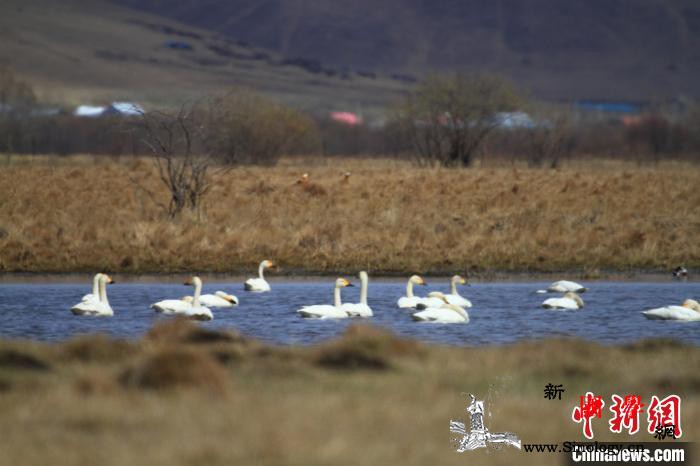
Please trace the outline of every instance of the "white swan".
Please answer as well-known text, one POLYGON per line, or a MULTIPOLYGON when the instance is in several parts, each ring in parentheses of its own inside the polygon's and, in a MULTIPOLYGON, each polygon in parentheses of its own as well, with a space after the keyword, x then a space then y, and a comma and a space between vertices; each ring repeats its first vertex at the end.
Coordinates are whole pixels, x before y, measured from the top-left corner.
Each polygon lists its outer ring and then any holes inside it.
POLYGON ((414 296, 413 291, 413 285, 420 285, 424 286, 427 285, 423 278, 417 275, 412 275, 409 279, 407 283, 406 290, 406 296, 399 298, 397 304, 399 308, 413 308, 422 302, 423 298, 414 296))
POLYGON ((366 271, 360 271, 359 276, 361 282, 360 303, 344 303, 340 306, 342 310, 352 317, 373 317, 373 312, 367 303, 368 281, 368 275, 366 271))
POLYGON ((435 297, 439 297, 442 301, 440 306, 433 307, 429 307, 424 310, 412 314, 412 318, 417 321, 423 321, 439 323, 469 323, 469 318, 468 313, 462 308, 456 305, 448 303, 444 294, 438 292, 432 293, 435 297))
POLYGON ((457 284, 463 285, 467 284, 467 281, 459 275, 454 275, 451 280, 451 290, 450 294, 446 294, 445 297, 446 301, 450 304, 456 305, 465 308, 471 308, 472 304, 469 300, 463 297, 458 293, 457 288, 457 284))
POLYGON ((334 296, 334 305, 318 305, 304 306, 296 311, 303 317, 310 318, 319 318, 323 319, 334 318, 345 318, 349 317, 348 313, 342 310, 341 295, 340 290, 344 287, 354 286, 349 281, 343 278, 339 278, 335 281, 334 296))
POLYGON ((266 292, 271 290, 270 286, 268 282, 264 279, 263 272, 265 268, 270 268, 274 267, 274 263, 269 260, 263 260, 259 265, 257 278, 251 278, 245 281, 244 286, 245 291, 260 292, 266 292))
POLYGON ((549 309, 576 310, 584 307, 584 303, 581 297, 577 294, 573 292, 566 292, 563 297, 557 298, 550 298, 546 300, 542 303, 542 307, 549 309))
POLYGON ((114 282, 110 276, 100 273, 98 279, 98 292, 99 300, 94 299, 82 301, 71 308, 71 312, 75 315, 104 316, 113 316, 113 311, 107 299, 106 284, 114 282))
POLYGON ((195 276, 183 284, 194 286, 194 295, 191 301, 186 297, 180 300, 172 300, 174 299, 160 301, 150 306, 157 312, 161 312, 165 314, 175 314, 198 320, 213 320, 213 315, 210 309, 201 305, 200 301, 200 297, 202 282, 199 277, 195 276))
MULTIPOLYGON (((204 294, 200 296, 200 304, 206 307, 233 307, 239 304, 238 298, 234 295, 229 294, 222 291, 217 291, 213 294, 204 294)), ((191 302, 194 299, 190 296, 187 296, 182 299, 188 298, 187 300, 191 302)))
POLYGON ((673 305, 644 311, 641 312, 647 319, 662 320, 671 320, 694 321, 700 320, 700 303, 692 299, 686 299, 682 305, 680 306, 673 305))
POLYGON ((538 290, 537 293, 550 293, 552 292, 565 293, 569 292, 580 293, 587 291, 587 288, 584 287, 576 282, 564 280, 560 280, 553 283, 545 290, 538 290))

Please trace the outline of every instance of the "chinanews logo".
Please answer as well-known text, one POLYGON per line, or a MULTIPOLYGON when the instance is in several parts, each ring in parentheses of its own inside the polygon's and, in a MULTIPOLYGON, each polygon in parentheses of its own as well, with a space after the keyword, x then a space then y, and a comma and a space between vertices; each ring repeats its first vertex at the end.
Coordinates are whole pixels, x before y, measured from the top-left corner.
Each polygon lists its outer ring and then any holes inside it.
MULTIPOLYGON (((662 398, 656 395, 647 398, 634 394, 612 394, 609 399, 590 391, 580 396, 570 412, 571 420, 581 426, 581 432, 588 442, 567 442, 555 444, 522 444, 520 438, 513 432, 491 432, 484 422, 485 417, 491 419, 492 385, 486 398, 487 404, 470 393, 470 402, 466 409, 469 416, 468 423, 462 419, 450 420, 451 441, 456 451, 461 453, 483 448, 497 450, 504 446, 510 446, 531 453, 565 453, 573 461, 590 461, 576 458, 593 455, 619 458, 645 458, 650 461, 661 461, 656 458, 681 458, 681 463, 685 464, 688 443, 669 443, 681 438, 683 434, 681 414, 681 397, 673 393, 662 398), (607 428, 614 434, 625 434, 631 436, 645 432, 652 435, 656 442, 634 444, 589 442, 595 438, 595 429, 607 428)), ((545 386, 544 398, 553 402, 561 402, 564 386, 549 383, 545 386)))
MULTIPOLYGON (((681 398, 674 394, 661 399, 655 395, 651 396, 646 413, 646 431, 659 440, 663 440, 669 437, 676 439, 681 438, 683 433, 681 425, 681 398)), ((612 415, 608 422, 611 433, 622 433, 625 429, 629 435, 635 435, 640 429, 640 416, 644 411, 646 404, 642 402, 641 396, 632 394, 621 396, 615 394, 611 395, 612 403, 609 409, 612 415)), ((593 420, 602 418, 604 409, 606 404, 602 397, 588 391, 585 395, 579 397, 579 405, 574 407, 571 417, 574 422, 582 424, 583 435, 590 440, 594 438, 593 420)))

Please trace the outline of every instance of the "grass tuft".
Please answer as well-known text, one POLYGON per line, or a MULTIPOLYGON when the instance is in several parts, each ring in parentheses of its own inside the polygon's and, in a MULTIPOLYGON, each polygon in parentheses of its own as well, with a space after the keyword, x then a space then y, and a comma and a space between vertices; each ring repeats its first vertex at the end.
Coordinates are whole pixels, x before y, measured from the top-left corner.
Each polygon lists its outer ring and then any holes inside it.
POLYGON ((102 363, 119 362, 124 360, 137 353, 138 349, 135 344, 122 340, 114 339, 105 335, 98 334, 81 336, 70 340, 61 345, 58 355, 58 359, 69 361, 96 362, 102 363))
POLYGON ((395 356, 415 355, 420 353, 421 347, 420 343, 414 341, 399 338, 389 331, 365 324, 354 324, 349 327, 340 339, 319 346, 314 359, 317 364, 324 367, 339 369, 363 369, 384 370, 392 367, 391 358, 395 356))
POLYGON ((10 348, 6 348, 4 349, 0 349, 0 369, 11 370, 48 371, 51 367, 48 362, 31 354, 10 348))
POLYGON ((217 393, 223 393, 226 385, 227 374, 221 365, 205 353, 191 349, 177 348, 169 348, 148 356, 144 360, 123 372, 120 377, 120 381, 124 386, 158 390, 178 388, 205 388, 217 393))

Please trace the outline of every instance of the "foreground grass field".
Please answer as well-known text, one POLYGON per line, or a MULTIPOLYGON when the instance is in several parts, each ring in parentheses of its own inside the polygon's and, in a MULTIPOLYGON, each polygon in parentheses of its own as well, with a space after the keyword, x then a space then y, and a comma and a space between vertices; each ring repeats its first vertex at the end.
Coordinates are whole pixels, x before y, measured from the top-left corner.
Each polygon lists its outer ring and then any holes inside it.
POLYGON ((252 270, 263 257, 273 259, 282 266, 281 273, 346 273, 365 268, 372 273, 432 273, 506 271, 570 271, 593 277, 608 270, 651 269, 664 271, 676 266, 700 267, 700 198, 698 166, 671 162, 648 168, 619 162, 592 162, 587 165, 570 165, 558 170, 536 170, 524 168, 418 169, 405 162, 386 160, 338 159, 287 159, 275 168, 238 168, 216 177, 205 203, 205 218, 200 221, 189 215, 171 222, 157 203, 167 204, 167 195, 149 159, 123 159, 119 162, 96 158, 28 158, 7 156, 0 171, 0 272, 55 272, 109 270, 116 272, 159 273, 192 271, 233 272, 252 270), (303 171, 311 174, 307 185, 296 182, 303 171), (348 180, 342 175, 347 170, 353 172, 348 180))
POLYGON ((700 379, 696 370, 700 363, 700 349, 666 341, 640 343, 622 347, 603 347, 590 343, 560 340, 490 348, 458 348, 434 347, 400 339, 368 326, 352 326, 341 339, 310 348, 273 348, 232 333, 206 331, 185 322, 172 321, 155 327, 139 342, 124 342, 94 335, 54 345, 0 341, 0 465, 47 465, 100 464, 104 465, 357 464, 519 464, 564 465, 560 454, 527 453, 509 448, 494 452, 479 451, 457 454, 451 449, 449 419, 466 418, 467 392, 491 402, 490 430, 515 432, 524 443, 550 443, 584 440, 580 426, 571 421, 571 411, 586 390, 602 395, 606 403, 602 417, 593 421, 595 440, 625 442, 655 441, 644 429, 634 436, 608 432, 610 394, 639 394, 646 404, 652 395, 678 394, 682 399, 683 441, 696 441, 700 422, 700 379), (563 384, 562 401, 543 398, 545 384, 563 384))

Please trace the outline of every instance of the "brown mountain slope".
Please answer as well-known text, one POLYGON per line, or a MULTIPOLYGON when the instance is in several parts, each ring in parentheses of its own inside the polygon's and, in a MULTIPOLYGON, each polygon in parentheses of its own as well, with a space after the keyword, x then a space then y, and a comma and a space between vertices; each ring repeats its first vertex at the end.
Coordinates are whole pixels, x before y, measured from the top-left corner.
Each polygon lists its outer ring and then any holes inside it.
POLYGON ((234 86, 250 87, 302 108, 316 110, 331 109, 364 110, 379 109, 405 89, 406 84, 395 80, 336 73, 287 63, 275 52, 234 42, 204 29, 184 25, 176 21, 99 0, 1 0, 0 5, 0 65, 8 65, 35 87, 43 100, 69 104, 106 102, 119 99, 134 100, 153 105, 166 105, 224 91, 234 86))
POLYGON ((506 73, 542 97, 559 99, 586 98, 642 99, 700 93, 697 77, 700 73, 700 4, 695 0, 395 0, 341 2, 336 0, 113 0, 275 50, 288 57, 309 57, 331 65, 419 74, 428 70, 475 69, 506 73))

